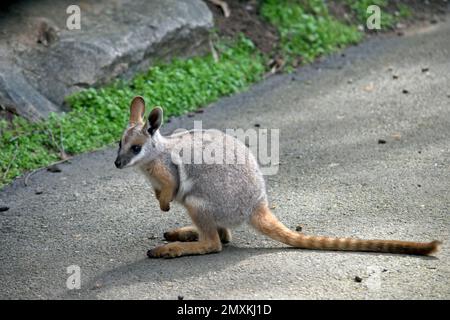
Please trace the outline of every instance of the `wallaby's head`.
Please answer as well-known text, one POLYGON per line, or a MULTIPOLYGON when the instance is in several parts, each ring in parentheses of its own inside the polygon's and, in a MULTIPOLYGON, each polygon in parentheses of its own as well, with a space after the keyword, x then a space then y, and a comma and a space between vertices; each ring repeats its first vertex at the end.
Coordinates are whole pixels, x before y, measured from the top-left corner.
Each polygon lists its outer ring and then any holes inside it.
POLYGON ((132 101, 130 107, 130 118, 128 127, 125 130, 119 143, 119 148, 117 157, 115 161, 116 167, 120 169, 138 164, 144 162, 150 161, 156 158, 161 153, 161 141, 162 139, 159 133, 159 129, 162 123, 163 113, 162 109, 159 107, 154 108, 150 113, 146 122, 143 118, 145 111, 145 102, 143 98, 137 95, 132 101))

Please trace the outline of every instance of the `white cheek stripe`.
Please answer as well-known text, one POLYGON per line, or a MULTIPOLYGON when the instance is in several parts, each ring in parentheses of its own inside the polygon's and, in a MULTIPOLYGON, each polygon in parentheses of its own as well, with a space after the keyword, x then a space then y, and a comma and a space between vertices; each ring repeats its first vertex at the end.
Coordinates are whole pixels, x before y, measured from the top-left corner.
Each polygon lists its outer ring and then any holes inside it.
POLYGON ((147 147, 146 149, 147 144, 144 144, 139 154, 132 158, 132 160, 124 167, 128 167, 132 166, 144 158, 146 155, 147 147))

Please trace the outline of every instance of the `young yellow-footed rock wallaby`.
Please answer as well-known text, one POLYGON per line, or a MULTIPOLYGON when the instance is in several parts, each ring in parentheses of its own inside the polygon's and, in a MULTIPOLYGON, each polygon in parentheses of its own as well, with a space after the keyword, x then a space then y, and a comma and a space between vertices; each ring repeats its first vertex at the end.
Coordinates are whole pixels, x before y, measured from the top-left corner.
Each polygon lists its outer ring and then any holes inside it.
POLYGON ((367 240, 306 235, 292 231, 280 222, 271 212, 269 208, 263 176, 254 157, 246 146, 235 138, 216 130, 186 131, 163 137, 159 131, 163 117, 163 110, 158 107, 151 111, 147 121, 144 121, 145 103, 143 97, 135 97, 131 103, 129 124, 121 139, 117 158, 115 164, 117 168, 137 166, 147 177, 155 191, 161 210, 169 211, 171 201, 176 201, 185 206, 194 226, 179 228, 165 233, 163 237, 172 242, 147 251, 148 257, 175 257, 187 255, 212 253, 221 251, 222 244, 231 241, 230 229, 244 222, 248 222, 260 232, 276 240, 297 248, 321 250, 366 251, 426 255, 432 254, 438 250, 440 242, 434 241, 426 243, 390 240, 367 240), (214 163, 191 160, 200 154, 200 159, 205 150, 219 150, 224 149, 227 160, 222 163, 214 163), (185 156, 193 152, 189 158, 185 156))

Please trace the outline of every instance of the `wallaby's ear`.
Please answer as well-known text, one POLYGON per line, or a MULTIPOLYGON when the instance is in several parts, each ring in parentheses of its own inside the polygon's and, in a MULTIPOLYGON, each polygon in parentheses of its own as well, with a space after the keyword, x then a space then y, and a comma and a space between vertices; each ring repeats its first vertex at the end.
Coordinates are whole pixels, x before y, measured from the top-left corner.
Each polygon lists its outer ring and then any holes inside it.
POLYGON ((137 96, 135 97, 134 97, 130 105, 130 118, 129 123, 130 125, 134 125, 138 123, 143 123, 143 118, 145 111, 145 102, 142 96, 137 96))
POLYGON ((155 107, 150 113, 148 119, 148 129, 147 129, 149 134, 152 135, 159 129, 162 123, 163 117, 163 111, 161 107, 155 107))

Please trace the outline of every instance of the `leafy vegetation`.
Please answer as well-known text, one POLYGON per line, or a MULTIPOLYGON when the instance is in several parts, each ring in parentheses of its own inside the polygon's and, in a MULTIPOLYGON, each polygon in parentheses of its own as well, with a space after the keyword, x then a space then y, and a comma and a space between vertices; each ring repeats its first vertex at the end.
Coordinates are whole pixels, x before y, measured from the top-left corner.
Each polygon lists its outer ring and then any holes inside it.
POLYGON ((322 0, 309 0, 302 6, 295 2, 288 0, 265 0, 261 8, 261 13, 264 18, 277 27, 281 38, 281 51, 288 66, 292 64, 300 56, 304 62, 310 62, 318 56, 332 52, 341 47, 349 44, 356 43, 362 38, 362 33, 354 26, 348 26, 338 21, 329 14, 327 6, 322 0))
MULTIPOLYGON (((388 0, 360 0, 356 1, 350 0, 346 0, 346 2, 355 13, 356 17, 361 24, 365 25, 366 21, 370 14, 367 12, 367 8, 372 5, 376 5, 380 7, 380 9, 385 9, 388 4, 388 0)), ((381 16, 381 28, 390 28, 394 23, 394 17, 390 14, 382 11, 381 16)))
POLYGON ((404 18, 402 19, 409 18, 412 16, 412 12, 410 8, 406 5, 401 3, 397 3, 397 9, 399 13, 399 18, 404 18))
POLYGON ((392 28, 395 24, 401 18, 407 18, 411 16, 411 11, 408 6, 400 3, 396 3, 395 6, 398 13, 398 17, 390 13, 386 9, 388 8, 389 2, 388 0, 360 0, 356 1, 352 0, 345 0, 354 13, 359 23, 365 25, 370 13, 367 13, 367 8, 371 5, 376 5, 380 7, 381 11, 381 29, 387 29, 392 28))

